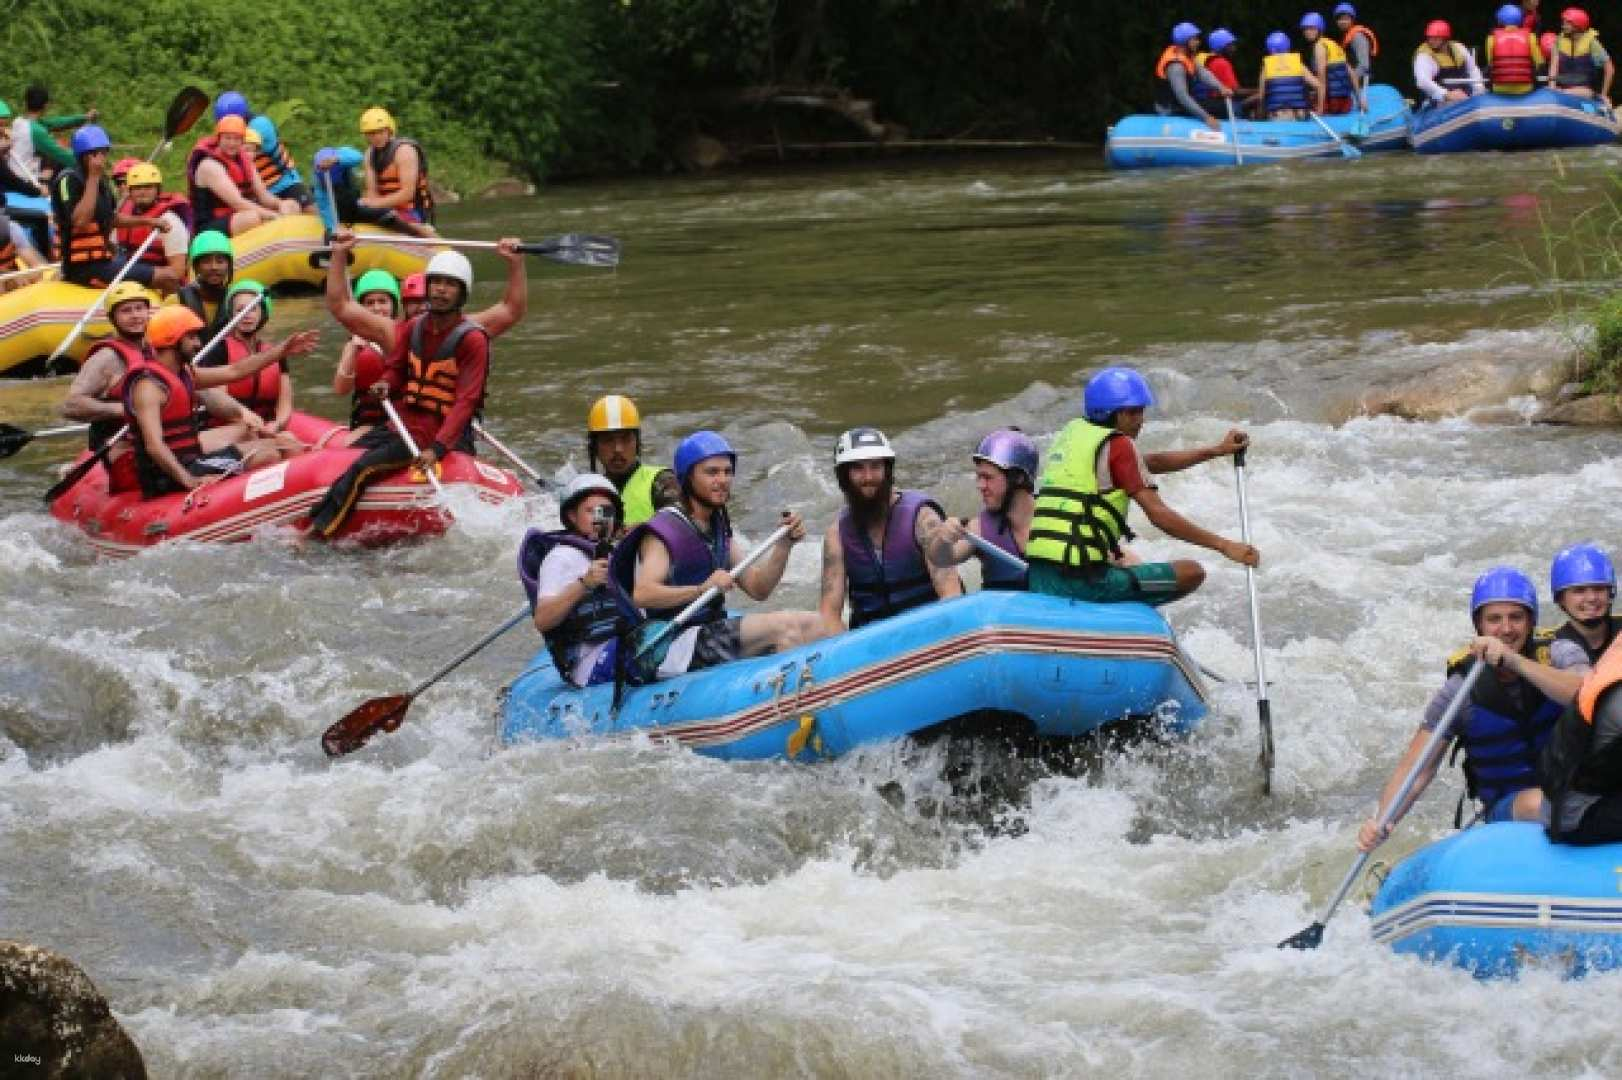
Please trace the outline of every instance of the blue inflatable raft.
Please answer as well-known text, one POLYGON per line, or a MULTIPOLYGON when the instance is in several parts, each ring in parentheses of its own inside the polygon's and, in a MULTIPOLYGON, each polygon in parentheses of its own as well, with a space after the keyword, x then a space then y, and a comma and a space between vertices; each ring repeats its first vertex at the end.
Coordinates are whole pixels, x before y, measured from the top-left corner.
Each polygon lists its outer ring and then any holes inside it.
POLYGON ((611 684, 579 690, 562 682, 547 651, 542 651, 509 687, 498 732, 502 742, 647 733, 723 759, 835 758, 859 746, 896 740, 982 712, 1024 717, 1042 737, 1080 737, 1116 720, 1156 718, 1175 734, 1191 731, 1207 712, 1205 688, 1162 616, 1142 604, 1097 605, 1026 593, 984 592, 939 603, 782 654, 740 661, 627 691, 616 714, 611 684))
POLYGON ((1573 975, 1614 969, 1622 963, 1622 844, 1581 847, 1550 844, 1540 826, 1528 823, 1499 823, 1468 829, 1421 849, 1391 870, 1371 907, 1373 937, 1401 952, 1458 965, 1482 977, 1512 975, 1526 962, 1554 965, 1573 975))
MULTIPOLYGON (((1135 115, 1125 117, 1107 131, 1106 156, 1111 166, 1123 169, 1169 167, 1231 166, 1240 163, 1251 165, 1306 158, 1341 156, 1341 146, 1314 121, 1240 121, 1232 125, 1224 119, 1220 130, 1211 130, 1202 122, 1183 116, 1135 115), (1239 154, 1234 153, 1237 136, 1239 154)), ((1398 90, 1386 84, 1373 84, 1367 91, 1369 112, 1323 117, 1325 124, 1364 152, 1404 149, 1407 145, 1410 110, 1398 90)))
POLYGON ((1613 109, 1602 99, 1588 99, 1549 89, 1538 89, 1528 94, 1511 96, 1486 93, 1439 106, 1428 105, 1413 116, 1411 140, 1417 153, 1532 150, 1601 145, 1615 142, 1620 127, 1613 109))

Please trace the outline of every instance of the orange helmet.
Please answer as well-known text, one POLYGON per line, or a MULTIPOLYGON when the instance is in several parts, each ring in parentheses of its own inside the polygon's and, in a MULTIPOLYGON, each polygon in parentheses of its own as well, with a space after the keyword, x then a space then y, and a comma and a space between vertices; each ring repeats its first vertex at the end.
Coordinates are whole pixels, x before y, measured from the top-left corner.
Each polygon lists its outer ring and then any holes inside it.
POLYGON ((201 331, 206 327, 204 321, 188 308, 180 305, 170 305, 159 309, 151 318, 147 327, 147 339, 154 348, 173 348, 188 334, 201 331))
POLYGON ((246 122, 242 117, 234 115, 228 115, 217 119, 215 126, 216 135, 233 134, 245 137, 247 130, 246 122))

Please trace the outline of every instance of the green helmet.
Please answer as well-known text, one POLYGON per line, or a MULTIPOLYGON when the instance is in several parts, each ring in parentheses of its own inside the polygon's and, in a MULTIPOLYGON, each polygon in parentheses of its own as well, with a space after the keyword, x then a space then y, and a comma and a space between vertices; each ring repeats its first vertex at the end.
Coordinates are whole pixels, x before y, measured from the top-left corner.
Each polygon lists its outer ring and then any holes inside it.
POLYGON ((0 119, 10 119, 13 115, 12 111, 7 103, 0 99, 0 119))
POLYGON ((234 249, 229 237, 220 231, 211 229, 197 233, 192 240, 188 255, 188 263, 194 263, 203 256, 215 254, 223 255, 234 262, 234 249))
POLYGON ((272 301, 265 286, 257 281, 250 279, 244 279, 234 283, 226 293, 224 303, 228 313, 233 305, 235 295, 243 293, 251 293, 258 296, 263 306, 265 321, 271 317, 273 309, 272 301))
POLYGON ((373 292, 384 292, 392 298, 397 314, 401 305, 401 293, 395 277, 388 271, 381 269, 372 269, 363 274, 354 284, 354 296, 358 300, 373 292))

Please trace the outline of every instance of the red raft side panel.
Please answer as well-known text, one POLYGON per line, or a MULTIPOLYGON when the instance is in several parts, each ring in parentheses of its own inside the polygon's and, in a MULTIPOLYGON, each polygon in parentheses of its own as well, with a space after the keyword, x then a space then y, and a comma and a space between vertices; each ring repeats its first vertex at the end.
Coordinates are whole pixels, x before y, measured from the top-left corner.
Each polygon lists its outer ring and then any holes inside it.
MULTIPOLYGON (((51 515, 82 530, 96 548, 109 555, 128 555, 171 538, 213 542, 246 541, 259 529, 280 526, 305 528, 310 511, 362 451, 347 449, 322 449, 220 481, 189 495, 178 493, 146 501, 137 493, 109 493, 106 469, 100 465, 50 506, 51 515)), ((336 538, 372 546, 444 533, 450 523, 429 482, 417 471, 406 468, 370 484, 336 538)), ((440 465, 439 479, 444 486, 472 485, 482 501, 498 505, 524 493, 515 475, 466 455, 452 452, 440 465)), ((297 413, 288 428, 301 439, 312 444, 340 425, 297 413)))

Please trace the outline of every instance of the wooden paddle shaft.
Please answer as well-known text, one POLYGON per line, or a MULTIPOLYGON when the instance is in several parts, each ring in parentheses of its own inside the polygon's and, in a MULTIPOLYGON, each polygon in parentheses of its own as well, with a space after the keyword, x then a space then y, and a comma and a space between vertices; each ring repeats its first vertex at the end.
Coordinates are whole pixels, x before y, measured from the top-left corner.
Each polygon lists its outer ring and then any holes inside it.
MULTIPOLYGON (((421 452, 391 401, 385 397, 381 399, 381 404, 397 433, 414 458, 420 457, 421 452)), ((438 479, 431 470, 425 470, 424 474, 437 493, 443 497, 444 491, 438 479)))

